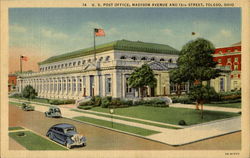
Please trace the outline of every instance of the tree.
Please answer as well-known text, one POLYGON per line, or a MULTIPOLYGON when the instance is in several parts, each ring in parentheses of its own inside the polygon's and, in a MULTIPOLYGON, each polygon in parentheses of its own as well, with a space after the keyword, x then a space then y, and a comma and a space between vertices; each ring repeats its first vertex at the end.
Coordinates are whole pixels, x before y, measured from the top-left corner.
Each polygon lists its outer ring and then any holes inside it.
POLYGON ((215 88, 208 86, 210 85, 205 85, 200 84, 196 85, 193 85, 191 88, 190 93, 188 93, 189 97, 194 100, 196 100, 196 105, 198 106, 200 103, 201 107, 201 118, 203 118, 203 104, 208 101, 212 99, 213 98, 217 98, 218 96, 218 95, 214 89, 215 88))
POLYGON ((154 75, 153 71, 147 64, 143 64, 140 68, 136 68, 129 78, 128 79, 128 84, 130 87, 139 89, 140 96, 143 97, 143 89, 145 86, 149 86, 151 88, 155 87, 157 82, 157 81, 154 75))
POLYGON ((28 85, 23 89, 22 94, 22 95, 24 98, 28 98, 30 101, 30 99, 34 99, 37 95, 37 93, 34 88, 30 85, 28 85))
MULTIPOLYGON (((215 78, 219 76, 221 71, 218 69, 216 69, 216 64, 217 64, 214 60, 213 62, 213 58, 212 54, 214 53, 215 48, 213 44, 207 40, 200 38, 197 39, 189 42, 185 45, 183 46, 179 57, 177 61, 177 66, 178 66, 175 70, 171 71, 173 72, 169 75, 173 77, 172 81, 175 83, 180 83, 180 81, 185 82, 190 82, 190 83, 195 86, 189 90, 191 94, 193 90, 195 94, 196 93, 195 87, 201 90, 197 90, 197 92, 204 93, 202 86, 203 81, 206 81, 208 85, 210 80, 215 78)), ((196 109, 199 109, 199 105, 204 103, 203 97, 202 99, 203 94, 199 95, 198 94, 196 100, 197 104, 196 109), (201 98, 198 97, 200 96, 201 98)))

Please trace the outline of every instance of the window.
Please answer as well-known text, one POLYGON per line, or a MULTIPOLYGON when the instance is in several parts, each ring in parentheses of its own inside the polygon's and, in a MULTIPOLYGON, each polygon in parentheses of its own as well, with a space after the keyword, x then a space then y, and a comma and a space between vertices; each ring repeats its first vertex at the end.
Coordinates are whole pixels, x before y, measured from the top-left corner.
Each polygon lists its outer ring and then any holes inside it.
POLYGON ((165 61, 162 57, 160 60, 161 61, 165 61))
POLYGON ((71 91, 71 80, 69 78, 68 83, 68 87, 67 91, 71 91))
POLYGON ((54 87, 54 91, 57 91, 57 81, 55 81, 54 87))
POLYGON ((88 62, 91 62, 91 59, 88 59, 88 62))
POLYGON ((220 91, 224 91, 224 78, 220 78, 220 91))
POLYGON ((61 64, 62 69, 64 66, 64 64, 61 64))
POLYGON ((106 61, 109 61, 110 60, 110 56, 107 56, 106 59, 106 61))
POLYGON ((73 66, 77 65, 76 64, 76 62, 73 62, 73 66))
POLYGON ((146 57, 142 57, 141 60, 147 60, 147 58, 146 57))
POLYGON ((131 57, 132 60, 136 60, 138 59, 134 56, 135 57, 131 57))
POLYGON ((155 61, 155 58, 153 57, 149 60, 154 61, 155 61))
POLYGON ((236 62, 238 62, 238 57, 237 57, 233 60, 236 62))
POLYGON ((221 59, 218 59, 218 63, 221 63, 221 59))
POLYGON ((78 61, 78 67, 81 63, 81 61, 78 61))
POLYGON ((66 62, 65 66, 66 68, 68 64, 66 62))
POLYGON ((103 59, 103 57, 101 57, 100 56, 99 61, 102 61, 103 59))
POLYGON ((78 84, 79 90, 77 91, 82 91, 82 80, 80 78, 78 84))
POLYGON ((59 80, 59 83, 58 88, 60 92, 61 90, 61 80, 59 80))
POLYGON ((168 62, 171 63, 172 63, 172 59, 169 59, 168 62))
POLYGON ((132 92, 132 88, 128 85, 128 78, 130 77, 127 77, 126 80, 126 93, 131 93, 132 92))
POLYGON ((69 68, 72 64, 73 63, 69 63, 69 68))
POLYGON ((76 91, 76 81, 77 80, 73 79, 73 88, 72 86, 73 91, 76 91))
POLYGON ((219 54, 222 54, 222 51, 219 51, 219 54))
POLYGON ((126 57, 125 56, 121 56, 120 59, 126 59, 126 57))
POLYGON ((86 61, 84 60, 83 59, 82 64, 85 64, 86 61))
POLYGON ((234 70, 238 70, 238 65, 234 65, 234 70))
POLYGON ((227 49, 227 53, 230 53, 232 51, 228 50, 227 49))
POLYGON ((231 62, 231 58, 227 58, 227 62, 231 62))
POLYGON ((111 93, 111 78, 110 77, 106 79, 106 93, 111 93))
POLYGON ((64 80, 63 83, 63 91, 67 90, 66 89, 66 80, 64 80))
POLYGON ((234 52, 238 52, 237 48, 236 50, 235 48, 234 52))

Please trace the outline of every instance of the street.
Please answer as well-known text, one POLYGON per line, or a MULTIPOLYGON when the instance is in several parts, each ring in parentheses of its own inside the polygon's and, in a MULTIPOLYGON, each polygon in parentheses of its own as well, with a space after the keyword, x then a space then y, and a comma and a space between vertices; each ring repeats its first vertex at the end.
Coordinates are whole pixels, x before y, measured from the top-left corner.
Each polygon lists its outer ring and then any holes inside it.
MULTIPOLYGON (((13 105, 9 105, 9 126, 21 126, 31 130, 41 135, 45 136, 46 132, 52 125, 60 123, 67 123, 75 125, 77 129, 78 133, 80 133, 87 137, 87 147, 75 148, 71 150, 186 150, 184 149, 190 150, 213 149, 221 150, 226 149, 240 149, 241 139, 241 132, 238 132, 206 140, 182 146, 176 147, 141 138, 118 132, 102 128, 97 127, 83 123, 77 122, 69 119, 63 118, 55 119, 57 118, 46 118, 43 113, 36 111, 23 111, 19 108, 13 105)), ((11 145, 11 143, 10 144, 10 149, 14 149, 11 145)))

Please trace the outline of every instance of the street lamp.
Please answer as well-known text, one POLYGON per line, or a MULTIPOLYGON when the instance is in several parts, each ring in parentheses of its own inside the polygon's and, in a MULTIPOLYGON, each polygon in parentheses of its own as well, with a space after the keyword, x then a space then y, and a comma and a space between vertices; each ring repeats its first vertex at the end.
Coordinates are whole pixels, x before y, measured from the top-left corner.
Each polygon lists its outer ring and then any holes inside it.
POLYGON ((113 127, 113 117, 114 109, 112 107, 109 111, 111 115, 112 129, 113 127))

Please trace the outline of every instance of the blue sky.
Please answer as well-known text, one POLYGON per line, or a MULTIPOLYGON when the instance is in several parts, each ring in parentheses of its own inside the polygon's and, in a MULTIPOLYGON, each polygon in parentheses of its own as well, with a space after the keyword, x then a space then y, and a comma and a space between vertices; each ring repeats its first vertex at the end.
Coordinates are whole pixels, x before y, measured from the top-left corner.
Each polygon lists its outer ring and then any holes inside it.
POLYGON ((179 50, 184 44, 193 39, 200 37, 208 39, 217 47, 230 45, 241 41, 241 8, 151 8, 64 8, 12 8, 9 10, 10 48, 20 48, 30 50, 31 48, 46 56, 51 56, 69 52, 75 50, 93 46, 93 28, 104 28, 106 35, 105 37, 98 37, 96 43, 99 44, 122 39, 167 44, 179 50), (196 36, 192 36, 191 32, 196 32, 196 36))

